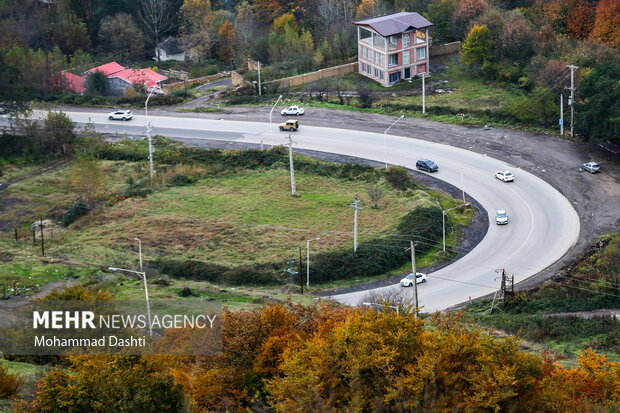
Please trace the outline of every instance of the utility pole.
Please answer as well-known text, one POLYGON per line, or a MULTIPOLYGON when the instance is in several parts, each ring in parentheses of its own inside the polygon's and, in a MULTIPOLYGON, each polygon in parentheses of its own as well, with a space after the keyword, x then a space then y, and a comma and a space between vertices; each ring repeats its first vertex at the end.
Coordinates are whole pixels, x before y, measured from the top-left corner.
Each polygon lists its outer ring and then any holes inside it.
POLYGON ((418 309, 419 305, 418 303, 417 280, 416 272, 415 253, 415 246, 414 242, 410 239, 411 258, 412 266, 413 281, 414 301, 414 317, 418 318, 417 317, 418 309))
POLYGON ((426 73, 423 73, 422 76, 422 113, 425 114, 425 81, 426 73))
POLYGON ((260 72, 260 68, 261 64, 260 61, 257 61, 258 71, 258 82, 259 96, 262 96, 261 83, 260 72))
POLYGON ((357 248, 357 236, 358 232, 357 228, 358 228, 357 224, 358 210, 363 210, 363 207, 360 207, 359 204, 360 201, 356 196, 354 202, 348 205, 349 207, 354 208, 354 252, 356 252, 357 248))
POLYGON ((571 93, 569 100, 569 105, 571 109, 571 123, 570 134, 572 138, 574 135, 574 94, 575 90, 574 85, 574 70, 579 68, 579 67, 572 65, 568 65, 565 67, 568 67, 571 71, 571 87, 565 89, 570 89, 571 93))
POLYGON ((290 277, 291 285, 291 292, 294 293, 294 276, 298 274, 299 273, 293 270, 294 260, 291 255, 291 258, 286 262, 289 266, 289 268, 283 271, 289 273, 290 277))
POLYGON ((291 185, 291 193, 293 197, 297 196, 296 192, 295 179, 294 172, 294 168, 292 152, 292 146, 294 142, 293 142, 291 137, 289 133, 288 140, 288 144, 285 145, 288 146, 289 152, 289 163, 290 167, 291 185))
POLYGON ((153 161, 153 150, 151 133, 152 129, 150 122, 147 125, 147 134, 149 150, 149 183, 151 183, 153 176, 154 178, 153 161))
POLYGON ((563 114, 563 94, 560 94, 560 134, 563 135, 564 135, 564 125, 563 119, 564 121, 563 114))

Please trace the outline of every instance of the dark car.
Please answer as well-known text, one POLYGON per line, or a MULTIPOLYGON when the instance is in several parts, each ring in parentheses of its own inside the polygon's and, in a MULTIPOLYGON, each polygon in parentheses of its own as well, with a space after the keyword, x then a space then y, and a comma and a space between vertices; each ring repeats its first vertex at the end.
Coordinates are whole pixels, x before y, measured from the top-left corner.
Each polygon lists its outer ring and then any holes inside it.
POLYGON ((438 165, 433 162, 433 161, 426 159, 419 159, 416 164, 416 168, 419 170, 430 172, 434 172, 438 171, 438 165))

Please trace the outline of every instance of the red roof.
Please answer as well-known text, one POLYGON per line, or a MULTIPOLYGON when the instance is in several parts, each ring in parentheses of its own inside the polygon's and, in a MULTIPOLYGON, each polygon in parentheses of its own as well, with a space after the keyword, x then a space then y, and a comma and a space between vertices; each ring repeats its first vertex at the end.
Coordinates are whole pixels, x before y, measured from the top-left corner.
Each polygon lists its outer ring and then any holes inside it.
POLYGON ((116 77, 120 78, 132 84, 146 84, 147 88, 150 88, 157 85, 157 83, 167 79, 168 78, 157 73, 152 70, 147 68, 148 69, 127 69, 120 71, 108 76, 109 78, 116 77))
POLYGON ((91 69, 90 68, 89 72, 93 72, 97 71, 102 73, 107 76, 121 71, 125 69, 125 68, 116 62, 111 62, 91 69))
POLYGON ((54 88, 58 88, 64 90, 68 90, 76 93, 83 94, 84 90, 85 79, 82 77, 65 71, 61 71, 55 76, 50 80, 50 87, 54 88))

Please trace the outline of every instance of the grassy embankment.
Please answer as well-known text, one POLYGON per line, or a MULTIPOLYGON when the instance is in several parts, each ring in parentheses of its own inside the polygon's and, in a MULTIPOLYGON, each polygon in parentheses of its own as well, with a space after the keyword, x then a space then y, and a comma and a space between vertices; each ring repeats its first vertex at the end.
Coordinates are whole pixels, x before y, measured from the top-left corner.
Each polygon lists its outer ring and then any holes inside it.
POLYGON ((572 316, 549 315, 560 313, 616 308, 620 307, 620 231, 613 234, 602 235, 596 243, 589 247, 585 254, 572 262, 554 278, 536 289, 518 294, 501 305, 489 315, 490 302, 475 303, 466 310, 479 324, 503 330, 541 344, 546 348, 566 357, 570 360, 574 359, 578 351, 593 347, 597 352, 607 354, 612 360, 620 361, 620 321, 609 317, 599 317, 587 318, 572 316), (599 245, 599 241, 603 241, 603 249, 599 245))
MULTIPOLYGON (((134 237, 142 239, 144 262, 172 256, 176 260, 194 260, 224 265, 269 262, 285 262, 291 255, 298 259, 299 246, 305 246, 305 239, 321 236, 321 240, 312 243, 312 254, 340 248, 350 248, 352 243, 352 211, 347 206, 357 194, 368 202, 364 182, 300 172, 296 174, 299 198, 290 197, 288 170, 280 168, 259 171, 245 171, 203 177, 187 186, 163 186, 145 198, 130 198, 109 207, 102 203, 88 215, 68 228, 46 234, 46 263, 39 261, 40 247, 32 245, 32 238, 26 238, 17 242, 6 239, 1 241, 8 256, 0 265, 3 275, 1 282, 9 286, 15 281, 23 288, 34 288, 66 276, 78 275, 80 265, 95 269, 101 266, 135 267, 138 259, 134 237), (69 261, 72 266, 51 267, 49 263, 60 266, 69 261)), ((3 197, 24 202, 16 202, 2 215, 5 223, 12 217, 21 216, 22 224, 28 224, 39 215, 58 220, 79 196, 70 185, 73 165, 69 164, 52 171, 27 179, 9 188, 3 197)), ((368 203, 359 216, 360 241, 392 231, 402 216, 415 207, 434 205, 434 198, 439 195, 444 207, 458 203, 445 195, 419 189, 402 192, 390 188, 384 180, 378 183, 385 194, 376 209, 368 203)), ((255 304, 267 296, 287 298, 287 287, 264 287, 230 286, 223 292, 215 285, 194 280, 173 280, 172 285, 152 287, 151 293, 155 297, 176 298, 181 288, 187 285, 200 297, 208 297, 231 301, 230 293, 239 304, 255 304)), ((102 184, 102 202, 109 194, 122 192, 129 178, 146 173, 145 162, 99 161, 104 177, 102 184)), ((140 283, 131 278, 119 275, 113 277, 100 275, 91 278, 111 288, 119 298, 137 297, 142 293, 140 283)), ((472 218, 473 210, 467 209, 462 212, 457 209, 451 212, 452 225, 464 225, 472 218)), ((435 263, 437 249, 433 248, 418 257, 418 267, 435 263)), ((360 278, 326 283, 324 288, 366 281, 360 278)), ((448 243, 454 243, 458 236, 458 230, 448 231, 448 243)), ((166 177, 165 166, 160 165, 161 177, 166 177)))

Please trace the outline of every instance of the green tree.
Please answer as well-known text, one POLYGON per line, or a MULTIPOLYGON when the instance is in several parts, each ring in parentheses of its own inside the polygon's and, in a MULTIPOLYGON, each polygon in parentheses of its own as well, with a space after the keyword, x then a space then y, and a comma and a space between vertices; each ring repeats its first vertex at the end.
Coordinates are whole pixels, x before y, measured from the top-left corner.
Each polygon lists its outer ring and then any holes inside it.
POLYGON ((491 57, 491 46, 490 31, 485 25, 481 26, 477 25, 473 27, 468 35, 461 52, 461 62, 471 67, 475 65, 482 65, 489 61, 491 57))
POLYGON ((577 90, 576 122, 575 124, 577 131, 591 142, 596 143, 609 140, 620 145, 620 66, 605 62, 597 66, 586 76, 577 90))
POLYGON ((110 85, 109 80, 106 75, 98 71, 94 71, 89 74, 86 80, 85 85, 85 90, 86 94, 91 95, 95 95, 106 96, 110 94, 110 85))
POLYGON ((434 25, 431 29, 431 35, 434 39, 435 42, 442 43, 458 40, 455 36, 453 30, 453 16, 457 9, 458 5, 458 0, 433 0, 428 6, 428 11, 424 15, 434 25))
POLYGON ((117 13, 116 15, 105 17, 101 23, 98 35, 101 49, 113 55, 119 55, 124 58, 134 59, 142 53, 145 45, 143 36, 141 31, 134 22, 130 14, 123 13, 117 13))
POLYGON ((73 143, 75 142, 76 136, 74 131, 75 123, 64 113, 62 111, 58 112, 50 111, 44 122, 43 138, 41 141, 41 152, 44 153, 51 154, 61 152, 65 154, 71 151, 73 143))

